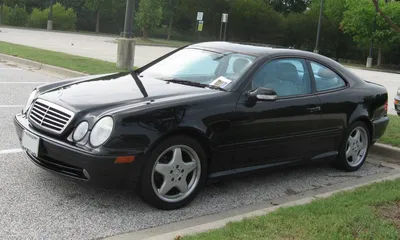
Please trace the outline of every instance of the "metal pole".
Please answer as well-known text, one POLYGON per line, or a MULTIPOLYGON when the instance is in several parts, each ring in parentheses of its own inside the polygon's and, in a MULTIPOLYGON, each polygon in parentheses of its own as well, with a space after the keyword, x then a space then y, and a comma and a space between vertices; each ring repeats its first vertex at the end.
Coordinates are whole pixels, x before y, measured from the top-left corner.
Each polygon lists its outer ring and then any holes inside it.
POLYGON ((50 21, 52 21, 53 13, 53 0, 50 0, 50 9, 48 17, 49 22, 50 21))
POLYGON ((322 18, 324 4, 324 0, 321 0, 321 2, 319 18, 317 33, 316 43, 314 52, 317 53, 318 53, 319 49, 318 50, 319 46, 320 33, 322 18))
MULTIPOLYGON (((371 59, 373 54, 374 40, 374 36, 372 35, 370 46, 369 56, 371 59)), ((377 21, 376 17, 377 13, 376 11, 374 18, 374 21, 372 34, 374 34, 374 33, 376 29, 376 19, 377 21)), ((380 2, 377 0, 378 4, 380 2)))
POLYGON ((220 35, 219 39, 221 42, 222 38, 222 34, 223 22, 221 21, 220 31, 220 35))
POLYGON ((224 40, 223 38, 224 42, 226 39, 227 25, 227 23, 225 23, 224 36, 224 40))
POLYGON ((52 30, 53 28, 53 0, 50 0, 50 5, 49 9, 50 8, 48 16, 47 26, 47 30, 52 30))
POLYGON ((128 38, 132 38, 133 36, 133 15, 135 0, 127 0, 126 8, 125 21, 124 26, 124 30, 123 37, 128 38))

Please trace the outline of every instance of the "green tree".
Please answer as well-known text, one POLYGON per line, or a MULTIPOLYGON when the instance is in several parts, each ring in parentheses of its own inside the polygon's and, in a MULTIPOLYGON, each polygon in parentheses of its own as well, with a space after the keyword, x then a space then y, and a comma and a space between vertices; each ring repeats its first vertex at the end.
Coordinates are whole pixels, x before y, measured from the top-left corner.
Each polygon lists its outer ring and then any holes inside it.
POLYGON ((101 15, 108 14, 114 14, 115 12, 115 0, 87 0, 86 3, 86 7, 95 12, 96 14, 96 33, 99 33, 100 31, 100 23, 101 15))
POLYGON ((275 44, 282 45, 285 39, 286 31, 285 31, 287 22, 283 15, 278 13, 268 4, 261 0, 233 0, 231 4, 230 17, 230 26, 233 26, 230 31, 233 38, 251 42, 260 42, 270 44, 275 44))
POLYGON ((144 39, 148 39, 149 33, 149 32, 160 24, 162 19, 163 13, 162 2, 159 0, 141 0, 139 3, 139 9, 136 15, 136 19, 138 26, 142 29, 143 37, 144 39))
POLYGON ((286 15, 290 13, 303 13, 307 8, 307 7, 311 2, 311 0, 266 0, 266 2, 270 4, 274 9, 276 11, 282 13, 286 15))
MULTIPOLYGON (((347 0, 347 10, 344 14, 342 25, 343 30, 353 36, 353 39, 359 44, 363 46, 368 46, 371 40, 372 39, 378 46, 378 65, 382 64, 381 63, 383 47, 387 45, 387 43, 394 42, 398 42, 398 34, 387 22, 387 21, 378 14, 374 5, 370 0, 347 0), (376 17, 376 23, 374 22, 376 17)), ((379 4, 380 9, 384 12, 394 21, 400 21, 400 2, 391 2, 386 4, 382 0, 379 4)))
POLYGON ((174 20, 174 16, 176 15, 177 11, 179 5, 182 4, 182 0, 165 0, 165 5, 164 10, 165 8, 164 15, 165 13, 167 20, 168 18, 168 27, 167 36, 167 40, 170 40, 171 37, 174 20))

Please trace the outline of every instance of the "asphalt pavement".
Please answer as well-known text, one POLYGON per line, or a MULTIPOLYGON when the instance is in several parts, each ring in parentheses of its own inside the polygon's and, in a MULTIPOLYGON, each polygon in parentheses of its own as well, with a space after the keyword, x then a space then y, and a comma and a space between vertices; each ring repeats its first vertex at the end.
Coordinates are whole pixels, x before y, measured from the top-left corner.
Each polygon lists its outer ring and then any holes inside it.
POLYGON ((46 72, 12 64, 8 62, 0 62, 0 69, 0 180, 0 239, 96 239, 128 232, 136 231, 179 221, 227 211, 264 202, 273 201, 274 199, 357 179, 391 171, 391 169, 378 164, 368 163, 359 171, 354 173, 346 173, 332 168, 326 164, 299 167, 255 175, 208 186, 202 191, 192 204, 182 209, 173 211, 161 211, 150 207, 141 200, 133 191, 125 190, 115 190, 94 188, 80 182, 70 180, 48 172, 37 167, 21 152, 12 121, 14 115, 21 110, 31 90, 36 86, 49 82, 57 81, 63 78, 46 72))
MULTIPOLYGON (((49 50, 67 53, 69 54, 86 57, 103 60, 105 61, 116 62, 118 44, 114 41, 118 38, 115 36, 110 36, 87 34, 79 34, 64 32, 51 32, 43 30, 34 30, 5 27, 1 27, 0 37, 0 41, 9 42, 49 50)), ((175 48, 152 46, 143 46, 137 45, 135 48, 135 56, 134 65, 140 67, 150 62, 158 57, 167 53, 175 49, 175 48)))

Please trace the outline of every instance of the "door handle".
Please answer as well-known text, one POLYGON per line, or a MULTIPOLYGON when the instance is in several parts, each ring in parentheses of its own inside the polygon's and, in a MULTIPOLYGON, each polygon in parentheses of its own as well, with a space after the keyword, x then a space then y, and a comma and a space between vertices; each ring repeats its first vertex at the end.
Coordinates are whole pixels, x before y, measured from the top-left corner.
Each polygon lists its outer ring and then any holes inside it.
POLYGON ((321 111, 321 107, 319 106, 317 107, 307 108, 307 110, 308 112, 313 113, 321 111))

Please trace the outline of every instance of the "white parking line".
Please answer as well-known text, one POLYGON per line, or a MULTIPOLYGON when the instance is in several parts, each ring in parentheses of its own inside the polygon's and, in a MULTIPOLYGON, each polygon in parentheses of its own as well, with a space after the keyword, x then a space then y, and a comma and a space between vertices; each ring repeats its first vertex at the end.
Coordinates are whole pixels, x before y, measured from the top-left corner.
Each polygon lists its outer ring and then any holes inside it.
POLYGON ((0 150, 0 155, 9 154, 16 153, 20 153, 24 151, 21 149, 9 149, 7 150, 0 150))
POLYGON ((50 82, 48 82, 0 82, 0 84, 46 84, 50 82))
POLYGON ((24 107, 24 105, 0 105, 0 108, 20 108, 24 107))

